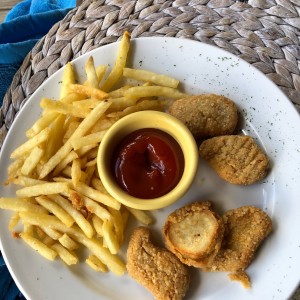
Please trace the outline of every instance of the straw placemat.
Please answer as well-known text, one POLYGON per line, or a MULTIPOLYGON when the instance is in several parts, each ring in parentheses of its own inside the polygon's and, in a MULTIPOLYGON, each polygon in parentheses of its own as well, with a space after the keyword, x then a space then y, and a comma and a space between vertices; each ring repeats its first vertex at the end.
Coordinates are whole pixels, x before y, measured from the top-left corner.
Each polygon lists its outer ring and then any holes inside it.
MULTIPOLYGON (((47 35, 39 41, 26 58, 14 77, 11 85, 4 98, 2 107, 0 111, 0 147, 16 115, 22 106, 43 81, 69 61, 99 46, 117 41, 125 30, 131 32, 132 38, 144 36, 168 36, 182 38, 187 38, 215 45, 236 55, 250 63, 263 72, 283 90, 299 111, 300 109, 300 0, 252 0, 240 2, 232 0, 178 0, 174 1, 158 0, 105 0, 96 1, 86 0, 81 5, 69 12, 67 16, 60 22, 54 25, 47 35)), ((300 292, 293 299, 300 299, 300 292)))

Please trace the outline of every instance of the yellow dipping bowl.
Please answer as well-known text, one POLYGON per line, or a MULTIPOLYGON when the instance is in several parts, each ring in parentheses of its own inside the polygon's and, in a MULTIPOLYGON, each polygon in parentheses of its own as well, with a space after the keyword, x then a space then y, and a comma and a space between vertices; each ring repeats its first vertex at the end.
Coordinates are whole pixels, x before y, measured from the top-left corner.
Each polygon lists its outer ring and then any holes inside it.
POLYGON ((170 205, 182 197, 186 193, 193 181, 197 170, 199 157, 197 144, 191 133, 183 123, 174 117, 166 113, 151 110, 133 113, 124 117, 118 121, 108 130, 100 144, 97 159, 97 165, 100 178, 105 188, 111 196, 121 203, 129 207, 142 210, 153 210, 165 207, 170 205), (182 177, 176 186, 165 195, 152 199, 142 199, 131 196, 118 185, 113 176, 111 169, 111 161, 114 150, 123 138, 135 131, 144 128, 151 128, 158 129, 172 136, 178 143, 182 150, 184 158, 184 169, 182 177))

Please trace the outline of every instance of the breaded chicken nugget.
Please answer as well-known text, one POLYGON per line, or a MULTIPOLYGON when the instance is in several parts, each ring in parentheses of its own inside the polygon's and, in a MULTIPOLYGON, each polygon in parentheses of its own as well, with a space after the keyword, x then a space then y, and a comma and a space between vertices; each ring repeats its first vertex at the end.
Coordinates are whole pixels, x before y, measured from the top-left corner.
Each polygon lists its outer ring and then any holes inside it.
POLYGON ((200 267, 207 265, 220 249, 224 231, 224 226, 221 218, 217 213, 212 210, 210 202, 196 202, 178 209, 169 215, 163 228, 163 234, 165 241, 166 247, 172 252, 184 263, 191 266, 200 267))
POLYGON ((210 266, 203 269, 206 271, 240 272, 245 270, 251 262, 257 249, 262 242, 270 233, 272 229, 272 222, 269 216, 265 212, 258 208, 253 206, 245 206, 227 211, 222 217, 225 225, 225 232, 221 249, 220 249, 210 266))
POLYGON ((143 227, 136 228, 131 236, 127 252, 127 269, 130 276, 150 291, 157 300, 179 300, 183 299, 189 287, 190 281, 190 276, 187 267, 181 263, 177 257, 166 249, 155 246, 150 239, 150 229, 143 227))
POLYGON ((203 94, 199 95, 193 96, 177 100, 170 106, 169 113, 183 122, 187 126, 194 136, 196 138, 212 137, 221 135, 232 134, 236 127, 238 120, 237 108, 234 102, 224 96, 213 94, 203 94))
POLYGON ((229 279, 232 281, 236 281, 242 284, 244 288, 249 289, 251 286, 251 281, 249 275, 244 271, 239 271, 237 272, 228 274, 229 279))
POLYGON ((262 179, 266 176, 269 166, 269 161, 267 157, 255 142, 253 138, 249 136, 230 135, 228 136, 224 136, 216 137, 206 140, 201 143, 199 151, 202 158, 207 161, 212 168, 217 172, 219 176, 230 183, 246 185, 254 183, 262 179))

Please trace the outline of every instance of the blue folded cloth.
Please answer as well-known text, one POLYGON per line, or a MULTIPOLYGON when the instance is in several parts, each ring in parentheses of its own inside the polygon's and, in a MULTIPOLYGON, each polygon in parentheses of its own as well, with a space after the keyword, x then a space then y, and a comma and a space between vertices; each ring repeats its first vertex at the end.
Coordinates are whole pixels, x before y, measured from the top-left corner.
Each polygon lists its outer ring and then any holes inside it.
MULTIPOLYGON (((61 20, 70 10, 76 6, 76 0, 48 0, 44 1, 38 0, 25 0, 17 5, 8 13, 4 22, 0 24, 0 105, 2 105, 3 98, 11 82, 14 75, 20 66, 24 58, 40 38, 44 36, 54 24, 61 20)), ((0 251, 0 300, 25 300, 24 296, 19 291, 10 275, 0 251)))
POLYGON ((16 286, 10 275, 8 270, 5 265, 3 258, 0 252, 0 299, 3 300, 25 300, 24 296, 21 293, 16 286))
POLYGON ((2 105, 2 101, 6 91, 10 84, 15 73, 28 53, 40 38, 46 34, 54 24, 61 20, 68 12, 68 11, 76 6, 76 0, 49 0, 45 1, 37 0, 25 0, 16 5, 7 15, 5 21, 0 24, 0 105, 2 105))

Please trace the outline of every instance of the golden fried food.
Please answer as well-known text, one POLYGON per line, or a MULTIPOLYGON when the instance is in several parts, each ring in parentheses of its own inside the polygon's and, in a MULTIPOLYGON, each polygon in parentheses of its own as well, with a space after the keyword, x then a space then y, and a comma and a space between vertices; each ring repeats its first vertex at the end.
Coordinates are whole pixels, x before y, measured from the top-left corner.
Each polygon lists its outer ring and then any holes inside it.
POLYGON ((173 102, 169 109, 169 113, 183 122, 187 126, 194 136, 196 138, 212 137, 221 135, 232 134, 236 127, 238 120, 237 108, 233 101, 223 96, 214 94, 202 94, 200 95, 187 97, 173 102))
POLYGON ((143 227, 137 227, 134 231, 130 239, 127 252, 127 269, 130 276, 150 291, 157 300, 178 300, 183 299, 189 287, 190 281, 190 276, 187 267, 180 262, 177 257, 167 250, 153 245, 150 239, 150 229, 143 227))
POLYGON ((270 233, 272 229, 272 222, 269 216, 265 212, 258 208, 253 206, 245 206, 227 211, 222 217, 225 227, 225 231, 222 246, 215 258, 210 266, 205 268, 205 271, 212 271, 237 272, 244 271, 249 265, 253 259, 255 253, 261 243, 270 233))
POLYGON ((229 182, 235 184, 249 185, 262 179, 266 176, 269 166, 269 159, 263 152, 255 142, 253 138, 249 136, 230 135, 217 137, 206 140, 201 143, 199 151, 202 158, 207 161, 212 168, 217 172, 220 177, 229 182))
POLYGON ((183 207, 175 211, 169 215, 163 228, 163 234, 167 248, 172 252, 185 264, 196 267, 204 267, 211 261, 219 250, 221 246, 224 230, 224 226, 221 218, 217 213, 212 210, 210 202, 196 202, 183 207))
POLYGON ((249 289, 251 286, 251 281, 248 275, 245 271, 239 271, 234 273, 228 274, 229 279, 232 281, 236 281, 242 284, 244 288, 249 289))

